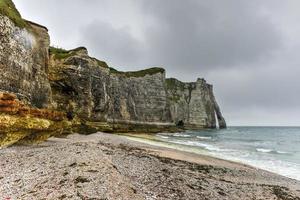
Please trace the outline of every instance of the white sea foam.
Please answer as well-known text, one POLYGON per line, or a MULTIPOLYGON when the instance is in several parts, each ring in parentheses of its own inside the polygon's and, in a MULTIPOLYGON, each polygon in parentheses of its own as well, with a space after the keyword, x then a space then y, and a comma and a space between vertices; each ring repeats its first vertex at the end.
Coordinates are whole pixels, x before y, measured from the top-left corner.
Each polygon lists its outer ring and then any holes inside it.
POLYGON ((249 158, 242 158, 242 156, 235 156, 235 157, 227 155, 221 154, 214 154, 214 156, 224 159, 230 160, 247 164, 252 166, 255 167, 279 174, 283 175, 284 176, 298 180, 300 180, 300 165, 295 163, 288 162, 275 159, 264 160, 252 159, 248 157, 249 158))
POLYGON ((283 151, 275 151, 279 154, 291 154, 289 152, 283 151))
POLYGON ((158 135, 160 138, 166 139, 170 138, 168 136, 158 135))
POLYGON ((212 151, 225 151, 227 150, 223 150, 216 146, 215 146, 208 144, 203 143, 195 141, 179 141, 175 140, 177 141, 172 141, 173 143, 185 145, 199 147, 201 147, 207 150, 212 151))
POLYGON ((258 152, 264 153, 268 153, 283 154, 291 154, 289 152, 276 150, 268 149, 260 148, 256 148, 257 153, 258 152))
POLYGON ((195 136, 199 139, 204 140, 211 140, 213 138, 211 137, 199 136, 195 136))
POLYGON ((186 134, 178 133, 176 133, 172 136, 179 137, 192 137, 190 135, 186 134))
POLYGON ((272 149, 256 148, 256 151, 264 153, 269 153, 273 151, 272 149))
POLYGON ((292 178, 300 180, 300 149, 298 143, 300 140, 300 128, 296 129, 286 128, 279 128, 241 127, 234 127, 226 130, 212 131, 206 131, 179 133, 164 135, 166 134, 159 134, 157 138, 159 142, 158 145, 163 145, 171 148, 203 154, 243 163, 292 178), (208 134, 212 133, 211 136, 208 134))

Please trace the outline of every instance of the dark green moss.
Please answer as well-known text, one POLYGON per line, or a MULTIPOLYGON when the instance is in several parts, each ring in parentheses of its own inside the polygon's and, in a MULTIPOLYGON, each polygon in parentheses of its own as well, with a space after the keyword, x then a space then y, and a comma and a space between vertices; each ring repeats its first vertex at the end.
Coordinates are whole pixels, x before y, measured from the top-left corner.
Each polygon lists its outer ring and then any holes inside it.
POLYGON ((69 53, 70 52, 66 50, 61 48, 50 47, 49 49, 49 53, 55 56, 56 59, 63 59, 64 57, 68 57, 67 56, 69 53))
POLYGON ((180 96, 176 94, 171 95, 173 96, 168 96, 168 100, 174 102, 178 103, 180 100, 180 96))
POLYGON ((185 84, 182 82, 174 78, 168 78, 170 79, 166 79, 166 86, 168 90, 175 90, 180 89, 182 92, 185 88, 185 84))
POLYGON ((28 26, 26 22, 22 18, 20 14, 16 8, 14 4, 11 0, 0 0, 0 14, 7 16, 10 19, 14 22, 16 26, 23 28, 27 27, 28 26))
POLYGON ((70 50, 66 50, 62 48, 50 47, 49 49, 49 53, 52 55, 54 55, 55 59, 65 59, 69 57, 73 56, 77 53, 75 52, 81 50, 86 50, 86 48, 85 47, 81 47, 74 49, 70 50))
POLYGON ((68 50, 69 52, 74 51, 87 50, 86 47, 79 47, 74 49, 68 50))
POLYGON ((151 75, 159 73, 164 73, 165 71, 165 69, 156 67, 152 68, 146 69, 145 70, 135 71, 131 71, 127 72, 117 71, 116 69, 112 68, 110 68, 110 72, 114 74, 118 74, 123 75, 127 77, 143 77, 147 75, 151 75))
POLYGON ((118 74, 119 73, 124 73, 122 72, 121 72, 111 67, 109 67, 110 71, 110 73, 118 74))
POLYGON ((109 68, 109 67, 106 62, 98 60, 99 59, 93 58, 97 63, 98 65, 105 68, 109 68))

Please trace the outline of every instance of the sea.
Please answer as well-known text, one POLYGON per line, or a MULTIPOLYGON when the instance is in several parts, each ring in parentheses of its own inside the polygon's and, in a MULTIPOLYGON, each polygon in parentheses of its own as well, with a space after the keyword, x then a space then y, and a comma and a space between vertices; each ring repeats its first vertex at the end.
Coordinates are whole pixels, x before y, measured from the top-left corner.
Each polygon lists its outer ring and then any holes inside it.
POLYGON ((300 127, 230 127, 226 129, 216 130, 188 131, 181 133, 159 133, 150 138, 145 138, 134 139, 143 142, 150 143, 154 145, 162 146, 200 154, 203 154, 223 159, 242 163, 282 175, 293 179, 300 180, 300 127))

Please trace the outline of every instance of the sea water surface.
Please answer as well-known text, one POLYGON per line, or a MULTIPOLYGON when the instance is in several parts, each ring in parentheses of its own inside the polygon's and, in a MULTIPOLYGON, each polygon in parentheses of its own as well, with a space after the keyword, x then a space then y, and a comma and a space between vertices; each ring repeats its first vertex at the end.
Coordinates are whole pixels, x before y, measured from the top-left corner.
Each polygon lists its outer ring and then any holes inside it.
POLYGON ((230 128, 219 130, 188 131, 181 133, 175 133, 169 134, 162 133, 155 135, 151 142, 159 145, 208 155, 224 159, 243 163, 279 174, 294 179, 300 180, 300 127, 228 127, 230 128))

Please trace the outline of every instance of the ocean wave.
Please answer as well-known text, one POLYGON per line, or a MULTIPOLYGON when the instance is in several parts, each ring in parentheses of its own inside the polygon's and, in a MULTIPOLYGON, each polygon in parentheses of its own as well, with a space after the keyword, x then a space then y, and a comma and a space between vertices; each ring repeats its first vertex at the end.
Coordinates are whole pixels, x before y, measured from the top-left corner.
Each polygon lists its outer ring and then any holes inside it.
POLYGON ((256 148, 256 151, 264 153, 269 153, 273 151, 272 149, 256 148))
POLYGON ((179 137, 191 137, 191 135, 179 133, 176 133, 172 136, 179 137))
POLYGON ((195 136, 199 139, 204 140, 211 140, 212 138, 213 137, 200 136, 195 136))
POLYGON ((271 149, 257 148, 256 149, 257 152, 265 153, 269 153, 282 154, 289 154, 289 152, 284 151, 280 151, 271 149))
POLYGON ((226 150, 221 149, 218 147, 208 144, 200 143, 201 142, 189 141, 172 141, 173 143, 185 145, 199 147, 201 147, 207 150, 211 151, 215 151, 219 152, 226 151, 226 150))
POLYGON ((281 151, 275 151, 279 154, 291 154, 289 152, 281 151))
POLYGON ((164 139, 168 139, 170 137, 162 135, 156 135, 159 137, 164 139))
POLYGON ((220 158, 237 162, 241 162, 256 167, 269 171, 294 179, 300 180, 300 166, 299 164, 285 161, 273 159, 264 160, 252 158, 243 158, 240 156, 231 156, 224 154, 220 157, 221 154, 215 156, 219 158, 220 158))

